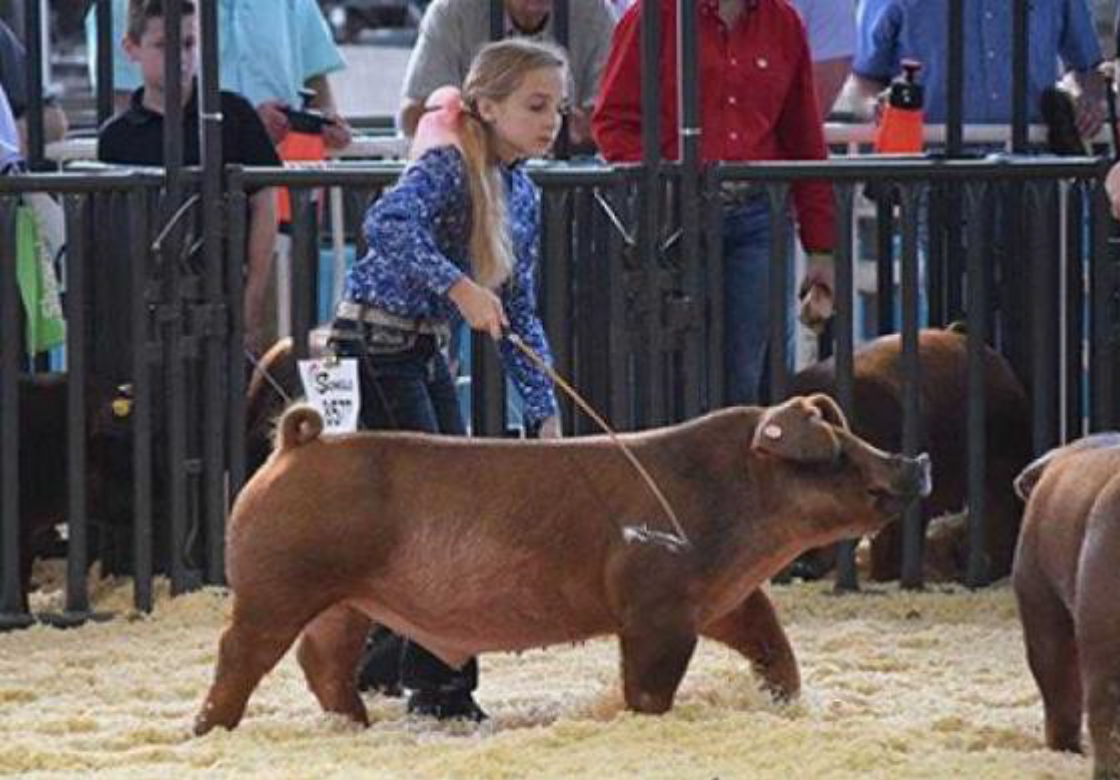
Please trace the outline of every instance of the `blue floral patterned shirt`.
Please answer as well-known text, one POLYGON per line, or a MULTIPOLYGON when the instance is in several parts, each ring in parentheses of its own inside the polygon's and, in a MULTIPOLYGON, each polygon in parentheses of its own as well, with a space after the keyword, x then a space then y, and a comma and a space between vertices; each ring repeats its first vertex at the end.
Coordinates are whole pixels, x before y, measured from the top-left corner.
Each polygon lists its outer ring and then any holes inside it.
MULTIPOLYGON (((385 192, 367 212, 363 230, 370 249, 349 272, 343 297, 350 301, 371 305, 401 317, 451 323, 457 321, 459 313, 446 291, 467 273, 470 224, 469 192, 464 159, 456 146, 432 148, 407 167, 396 185, 385 192)), ((512 331, 551 365, 552 359, 546 336, 535 309, 535 273, 539 255, 539 196, 537 188, 520 168, 502 168, 515 262, 513 272, 499 292, 512 331)), ((502 360, 523 399, 527 421, 538 422, 558 412, 552 382, 523 353, 504 339, 499 343, 502 360)))

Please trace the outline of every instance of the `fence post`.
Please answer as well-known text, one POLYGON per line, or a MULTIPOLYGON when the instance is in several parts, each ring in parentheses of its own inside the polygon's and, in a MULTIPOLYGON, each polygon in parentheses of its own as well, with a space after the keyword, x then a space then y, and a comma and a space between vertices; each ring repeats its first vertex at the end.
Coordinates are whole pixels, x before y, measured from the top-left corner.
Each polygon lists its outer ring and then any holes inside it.
MULTIPOLYGON (((902 217, 903 239, 901 276, 902 324, 901 334, 903 375, 902 384, 902 403, 903 415, 902 436, 903 454, 910 457, 916 456, 923 437, 921 421, 920 384, 920 364, 918 338, 919 322, 919 287, 920 283, 918 230, 920 197, 919 184, 912 181, 902 188, 902 217)), ((920 502, 913 502, 907 509, 904 516, 902 563, 900 585, 908 589, 921 588, 923 583, 922 565, 923 519, 920 502)))
MULTIPOLYGON (((853 258, 853 231, 852 216, 854 200, 854 184, 843 183, 834 186, 834 199, 836 234, 834 258, 835 268, 835 299, 837 303, 834 331, 835 347, 834 353, 837 400, 850 421, 856 415, 854 392, 854 318, 855 292, 853 258)), ((855 561, 856 540, 845 540, 837 545, 837 572, 835 586, 836 591, 854 591, 859 589, 855 561)))
POLYGON ((968 405, 967 412, 967 461, 968 467, 967 492, 969 557, 967 562, 966 585, 973 588, 988 584, 990 576, 990 559, 987 547, 985 492, 986 488, 986 428, 987 424, 985 356, 987 325, 986 315, 987 291, 986 255, 982 238, 990 222, 991 191, 981 182, 979 192, 967 211, 975 218, 970 220, 967 262, 967 332, 966 336, 968 405))
POLYGON ((15 232, 16 197, 4 196, 0 198, 0 280, 0 556, 0 629, 23 627, 33 622, 24 609, 21 588, 19 477, 19 419, 20 411, 18 385, 19 367, 19 319, 20 305, 17 286, 17 262, 15 232))

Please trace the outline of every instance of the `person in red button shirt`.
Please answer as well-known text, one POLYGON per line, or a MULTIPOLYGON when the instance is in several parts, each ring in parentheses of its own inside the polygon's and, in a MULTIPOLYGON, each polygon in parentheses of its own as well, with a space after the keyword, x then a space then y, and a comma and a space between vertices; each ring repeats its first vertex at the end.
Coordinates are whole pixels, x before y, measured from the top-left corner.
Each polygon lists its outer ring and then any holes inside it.
MULTIPOLYGON (((814 88, 812 65, 803 25, 796 11, 784 0, 698 0, 698 60, 702 161, 823 160, 827 154, 814 88)), ((766 194, 725 187, 723 230, 725 274, 725 366, 727 402, 746 405, 757 402, 768 334, 769 216, 766 194)), ((643 3, 635 3, 622 17, 615 31, 592 119, 592 134, 603 156, 611 162, 637 162, 641 156, 640 16, 643 3)), ((792 190, 801 242, 809 256, 808 270, 799 288, 802 322, 817 331, 831 315, 833 222, 831 186, 824 182, 798 182, 792 190)), ((662 157, 675 160, 678 152, 676 0, 662 0, 660 60, 662 157)))

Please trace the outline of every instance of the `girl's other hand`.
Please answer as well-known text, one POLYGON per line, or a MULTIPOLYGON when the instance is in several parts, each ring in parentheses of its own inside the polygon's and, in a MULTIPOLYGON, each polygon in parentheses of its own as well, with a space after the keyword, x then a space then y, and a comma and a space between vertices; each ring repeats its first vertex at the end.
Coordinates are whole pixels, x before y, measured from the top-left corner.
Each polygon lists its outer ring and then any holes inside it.
POLYGON ((496 341, 500 340, 503 328, 509 325, 501 302, 497 295, 464 276, 448 290, 448 296, 459 310, 463 318, 472 329, 486 332, 496 341))
POLYGON ((558 439, 562 438, 562 431, 559 416, 555 415, 542 420, 539 428, 538 435, 538 439, 558 439))

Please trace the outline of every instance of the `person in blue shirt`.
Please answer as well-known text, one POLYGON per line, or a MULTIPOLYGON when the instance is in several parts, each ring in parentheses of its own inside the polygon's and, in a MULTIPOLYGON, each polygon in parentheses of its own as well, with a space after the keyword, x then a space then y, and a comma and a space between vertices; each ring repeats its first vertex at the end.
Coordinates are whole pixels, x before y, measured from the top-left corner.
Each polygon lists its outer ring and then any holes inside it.
MULTIPOLYGON (((306 88, 316 93, 311 105, 337 120, 324 128, 324 140, 330 148, 342 148, 350 142, 350 128, 339 116, 326 74, 345 68, 345 63, 315 0, 217 0, 220 89, 239 93, 253 104, 274 143, 279 144, 287 133, 288 121, 283 108, 301 106, 299 91, 306 88)), ((142 85, 138 71, 119 51, 114 51, 113 84, 117 110, 127 110, 131 93, 142 85)), ((95 4, 86 16, 87 49, 91 78, 96 79, 97 45, 95 4)), ((112 40, 120 41, 127 26, 128 0, 112 0, 112 40)))
MULTIPOLYGON (((857 9, 857 44, 851 89, 857 104, 867 106, 900 71, 901 59, 914 59, 922 64, 918 79, 925 86, 924 117, 928 123, 945 123, 947 114, 947 85, 948 50, 947 31, 948 0, 860 0, 857 9)), ((1076 101, 1078 128, 1084 137, 1096 133, 1103 119, 1103 83, 1095 68, 1102 58, 1091 15, 1085 0, 1031 0, 1029 18, 1029 69, 1028 92, 1029 121, 1036 122, 1041 118, 1040 97, 1044 89, 1054 84, 1061 76, 1059 61, 1069 73, 1079 89, 1076 101)), ((1012 3, 1007 0, 964 0, 964 56, 963 119, 966 124, 1008 124, 1012 118, 1012 3)))
MULTIPOLYGON (((439 89, 428 100, 429 111, 420 119, 409 164, 396 185, 370 207, 363 227, 369 250, 350 270, 332 327, 331 344, 338 355, 359 358, 361 426, 461 435, 465 433, 444 349, 451 329, 459 319, 498 342, 504 365, 523 399, 525 422, 543 438, 560 437, 558 407, 550 378, 503 335, 508 331, 518 336, 549 365, 552 357, 535 305, 535 277, 539 251, 539 192, 519 164, 525 158, 544 155, 556 139, 566 101, 567 64, 561 51, 549 45, 516 38, 486 45, 475 57, 460 92, 451 86, 439 89)), ((471 693, 477 684, 477 663, 473 660, 460 670, 452 669, 412 642, 402 648, 387 637, 380 652, 366 654, 358 677, 363 688, 393 689, 398 683, 414 691, 409 700, 409 712, 441 718, 485 719, 471 693)))
POLYGON ((16 124, 7 95, 2 85, 0 85, 0 175, 5 174, 19 170, 23 164, 20 139, 16 124))

